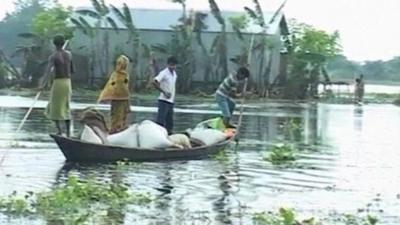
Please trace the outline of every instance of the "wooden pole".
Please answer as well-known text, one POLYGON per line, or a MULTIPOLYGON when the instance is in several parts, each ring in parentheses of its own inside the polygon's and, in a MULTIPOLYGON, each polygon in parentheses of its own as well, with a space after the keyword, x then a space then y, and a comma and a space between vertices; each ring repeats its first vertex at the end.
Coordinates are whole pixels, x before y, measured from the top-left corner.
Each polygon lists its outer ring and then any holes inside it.
MULTIPOLYGON (((40 96, 42 92, 42 90, 40 90, 36 95, 32 104, 23 118, 20 123, 17 129, 15 134, 17 135, 21 130, 23 126, 33 109, 40 96)), ((5 152, 0 160, 0 164, 1 166, 4 161, 6 156, 7 155, 10 148, 8 148, 6 152, 5 152)), ((66 40, 66 41, 63 46, 62 49, 65 49, 68 44, 69 40, 66 40)), ((46 85, 48 81, 48 77, 45 77, 45 81, 43 86, 45 86, 46 85)), ((55 67, 52 67, 50 72, 52 72, 54 68, 55 67)), ((48 75, 47 73, 46 76, 48 75)), ((13 141, 12 139, 11 142, 13 141)))
MULTIPOLYGON (((245 95, 247 88, 248 82, 248 78, 246 78, 244 84, 242 91, 242 96, 239 116, 237 129, 236 130, 235 140, 238 145, 239 140, 241 124, 242 124, 242 120, 244 108, 245 99, 245 95)), ((248 53, 247 66, 250 67, 251 58, 252 54, 252 50, 254 45, 254 40, 255 36, 253 33, 251 40, 249 49, 248 53)))

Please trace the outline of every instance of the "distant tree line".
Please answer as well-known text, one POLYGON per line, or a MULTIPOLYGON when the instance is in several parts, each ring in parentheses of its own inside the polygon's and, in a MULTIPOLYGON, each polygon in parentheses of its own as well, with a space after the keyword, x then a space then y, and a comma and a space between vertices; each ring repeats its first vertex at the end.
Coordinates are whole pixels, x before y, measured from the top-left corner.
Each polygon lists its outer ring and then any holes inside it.
POLYGON ((384 81, 400 81, 400 56, 394 58, 386 61, 381 60, 371 61, 366 61, 362 63, 349 60, 345 56, 341 55, 337 55, 328 62, 327 66, 327 70, 332 78, 336 80, 345 79, 353 79, 358 76, 362 73, 365 79, 369 80, 384 81))

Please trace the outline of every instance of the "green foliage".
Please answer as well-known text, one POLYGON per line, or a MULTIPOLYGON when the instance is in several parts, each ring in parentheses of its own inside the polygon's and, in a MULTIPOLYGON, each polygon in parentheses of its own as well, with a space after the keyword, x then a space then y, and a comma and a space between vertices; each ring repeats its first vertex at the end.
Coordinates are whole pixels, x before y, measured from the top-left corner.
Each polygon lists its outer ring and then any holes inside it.
POLYGON ((278 144, 274 146, 273 147, 270 153, 266 156, 264 156, 264 160, 271 162, 274 165, 279 165, 289 163, 295 161, 297 158, 296 153, 297 151, 293 145, 285 144, 278 144))
POLYGON ((285 134, 291 142, 300 141, 302 137, 303 131, 304 129, 302 121, 300 118, 291 118, 283 124, 283 130, 285 134))
MULTIPOLYGON (((290 53, 295 54, 295 53, 302 54, 309 53, 323 56, 327 58, 332 57, 338 55, 341 51, 341 47, 339 43, 340 39, 340 35, 337 30, 333 34, 329 34, 323 30, 319 30, 307 24, 299 23, 295 20, 290 20, 289 23, 290 36, 288 37, 289 41, 288 48, 290 53)), ((309 58, 305 61, 313 60, 309 58)))
POLYGON ((326 61, 332 58, 341 52, 341 47, 339 43, 340 39, 340 35, 337 31, 332 34, 330 34, 306 24, 296 22, 295 20, 291 20, 289 24, 290 34, 287 38, 286 45, 289 56, 288 72, 289 76, 286 86, 285 95, 286 98, 296 99, 304 99, 309 96, 314 98, 318 93, 317 88, 320 80, 320 76, 324 75, 325 79, 329 80, 328 74, 324 73, 324 68, 326 61))
POLYGON ((348 214, 338 215, 338 217, 334 216, 329 216, 331 217, 321 219, 321 222, 313 217, 307 219, 301 220, 297 217, 296 213, 293 209, 285 208, 280 208, 278 213, 272 212, 264 212, 254 213, 252 219, 254 225, 327 225, 331 224, 340 225, 378 225, 378 219, 372 215, 368 215, 364 217, 356 215, 348 214))
POLYGON ((360 72, 361 70, 361 66, 359 63, 348 60, 345 56, 341 55, 337 55, 330 59, 328 59, 326 68, 332 79, 342 79, 344 78, 349 79, 353 79, 354 75, 360 72))
POLYGON ((31 27, 32 21, 34 17, 45 9, 45 1, 29 0, 20 0, 15 2, 16 9, 12 14, 7 14, 5 18, 0 22, 0 47, 8 56, 14 53, 16 47, 21 44, 21 39, 16 36, 20 33, 29 32, 31 27))
POLYGON ((314 218, 310 218, 305 220, 300 221, 296 216, 296 212, 292 209, 286 208, 280 208, 278 213, 268 212, 254 213, 253 216, 252 221, 253 219, 253 225, 322 225, 322 223, 321 222, 317 222, 314 218))
POLYGON ((165 56, 175 56, 178 61, 177 73, 180 75, 181 79, 178 79, 177 84, 177 90, 182 93, 186 93, 191 89, 191 84, 192 76, 195 72, 194 52, 192 42, 194 35, 192 23, 188 22, 193 20, 191 18, 187 21, 183 21, 179 24, 173 27, 173 33, 169 42, 165 44, 158 44, 152 46, 152 50, 165 56))
POLYGON ((215 1, 216 0, 209 0, 209 4, 211 11, 211 12, 218 22, 222 27, 225 27, 225 20, 222 15, 218 5, 215 1))
POLYGON ((214 159, 221 162, 228 162, 230 158, 229 157, 227 153, 225 152, 227 151, 222 150, 221 149, 218 153, 213 156, 214 159))
POLYGON ((249 22, 250 22, 248 17, 244 14, 243 15, 232 17, 229 18, 229 22, 231 23, 233 29, 236 33, 239 39, 242 40, 243 40, 243 36, 242 31, 248 26, 249 22))
POLYGON ((394 99, 393 104, 400 106, 400 96, 395 100, 394 99))
POLYGON ((341 224, 346 225, 374 225, 378 224, 378 218, 374 216, 368 214, 367 216, 363 217, 358 216, 350 214, 342 214, 344 215, 340 215, 339 218, 334 219, 341 222, 341 224))
POLYGON ((119 211, 123 211, 125 206, 129 204, 145 205, 152 201, 151 197, 146 194, 129 192, 127 186, 120 184, 98 184, 91 180, 84 182, 80 181, 75 177, 69 177, 67 182, 64 186, 59 186, 48 192, 39 193, 35 195, 31 193, 22 198, 18 197, 15 193, 7 198, 0 199, 0 211, 9 215, 33 215, 40 216, 49 221, 61 221, 66 224, 82 224, 88 221, 95 221, 99 222, 102 213, 114 210, 119 211))
POLYGON ((0 212, 7 214, 19 216, 20 215, 27 215, 31 214, 33 210, 28 203, 28 199, 30 198, 31 194, 27 195, 23 197, 19 197, 16 192, 14 192, 7 198, 0 198, 0 212))
POLYGON ((39 13, 33 18, 32 27, 32 32, 41 38, 50 39, 56 34, 60 34, 64 35, 68 40, 73 36, 73 32, 72 28, 67 26, 67 20, 71 14, 71 8, 67 9, 61 6, 62 5, 57 5, 56 7, 44 10, 44 11, 39 13))

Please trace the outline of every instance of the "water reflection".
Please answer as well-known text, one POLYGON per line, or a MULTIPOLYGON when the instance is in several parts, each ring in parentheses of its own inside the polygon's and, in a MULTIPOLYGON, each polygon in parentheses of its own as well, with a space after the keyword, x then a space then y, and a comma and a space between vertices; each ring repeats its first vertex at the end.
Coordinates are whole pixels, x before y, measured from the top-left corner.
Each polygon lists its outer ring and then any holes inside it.
MULTIPOLYGON (((194 161, 185 161, 158 163, 145 163, 119 168, 115 165, 91 164, 64 164, 64 158, 47 134, 54 129, 52 123, 43 117, 43 108, 34 109, 21 134, 15 135, 15 129, 26 111, 21 109, 0 107, 0 157, 10 146, 10 140, 15 138, 20 142, 20 147, 10 149, 5 162, 0 168, 0 193, 9 194, 12 190, 25 191, 43 191, 65 182, 69 174, 74 174, 83 179, 95 178, 99 182, 127 183, 133 191, 148 192, 156 199, 149 207, 128 206, 128 213, 108 212, 111 217, 116 219, 115 224, 249 224, 251 220, 251 212, 275 209, 283 205, 292 206, 307 213, 314 213, 316 209, 325 213, 333 210, 352 213, 361 208, 380 192, 382 200, 379 207, 385 209, 381 216, 385 219, 386 224, 396 224, 399 219, 400 203, 396 196, 400 187, 399 163, 400 159, 398 132, 400 132, 400 108, 387 105, 367 105, 360 107, 349 105, 301 105, 275 104, 273 105, 258 105, 249 109, 251 114, 244 117, 241 141, 237 148, 233 145, 227 151, 227 160, 210 159, 194 161), (296 142, 301 150, 300 158, 295 167, 281 168, 273 166, 262 159, 272 145, 283 141, 296 142), (285 125, 293 123, 291 129, 285 129, 285 125)), ((175 114, 176 131, 182 130, 215 115, 206 113, 186 113, 175 114)), ((155 117, 155 112, 140 112, 134 111, 129 119, 131 123, 155 117)), ((197 106, 198 112, 215 110, 206 104, 197 106)), ((36 221, 23 220, 15 224, 44 224, 36 221)), ((78 121, 74 121, 75 135, 82 128, 78 121)), ((73 115, 78 116, 80 112, 78 108, 73 115)), ((5 220, 0 216, 0 223, 5 220)))

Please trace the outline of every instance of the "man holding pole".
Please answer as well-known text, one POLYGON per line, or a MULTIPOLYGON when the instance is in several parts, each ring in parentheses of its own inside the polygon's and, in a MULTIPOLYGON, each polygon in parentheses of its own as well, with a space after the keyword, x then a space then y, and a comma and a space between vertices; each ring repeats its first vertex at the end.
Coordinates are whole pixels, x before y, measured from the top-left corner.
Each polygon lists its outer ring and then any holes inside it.
POLYGON ((50 72, 54 67, 54 78, 50 92, 50 96, 48 104, 46 108, 45 114, 47 118, 54 121, 58 131, 57 135, 61 135, 62 133, 60 122, 63 121, 65 122, 66 134, 68 138, 70 135, 70 120, 71 116, 70 111, 71 85, 71 81, 70 77, 73 72, 72 56, 70 52, 63 49, 67 43, 62 35, 58 35, 53 38, 53 43, 57 49, 53 53, 49 58, 48 65, 46 70, 46 74, 44 78, 41 83, 41 89, 45 88, 50 72))
POLYGON ((231 118, 235 109, 236 104, 234 98, 236 98, 238 94, 238 88, 241 82, 248 78, 250 74, 249 70, 245 67, 240 67, 235 74, 231 74, 227 77, 224 80, 219 86, 216 92, 216 101, 221 111, 222 111, 223 121, 226 128, 237 128, 230 123, 231 118))

